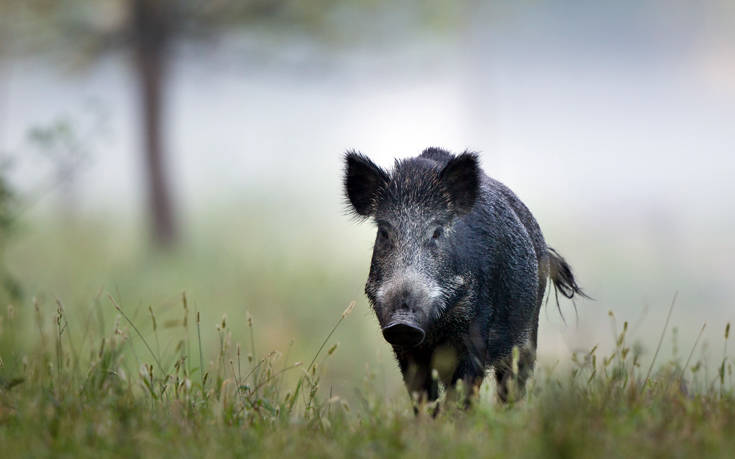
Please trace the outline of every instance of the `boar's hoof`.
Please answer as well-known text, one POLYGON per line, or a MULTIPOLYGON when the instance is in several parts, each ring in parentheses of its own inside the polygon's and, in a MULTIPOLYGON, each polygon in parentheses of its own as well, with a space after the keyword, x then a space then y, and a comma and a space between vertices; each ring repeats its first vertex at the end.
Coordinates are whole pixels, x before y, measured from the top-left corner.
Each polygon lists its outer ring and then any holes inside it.
POLYGON ((383 336, 390 344, 404 346, 417 346, 423 342, 425 335, 424 330, 412 323, 405 321, 394 321, 382 329, 383 336))

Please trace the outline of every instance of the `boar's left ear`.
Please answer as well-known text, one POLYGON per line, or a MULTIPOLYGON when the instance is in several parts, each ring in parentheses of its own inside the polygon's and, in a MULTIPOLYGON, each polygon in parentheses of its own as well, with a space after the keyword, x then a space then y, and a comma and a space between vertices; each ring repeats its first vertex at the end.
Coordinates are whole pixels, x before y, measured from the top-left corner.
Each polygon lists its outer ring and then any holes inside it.
POLYGON ((376 200, 379 192, 389 181, 389 176, 385 171, 376 165, 367 157, 357 152, 350 151, 345 154, 345 167, 344 186, 345 194, 355 214, 361 217, 369 217, 375 213, 376 200))
POLYGON ((459 215, 463 215, 469 212, 473 207, 479 193, 480 183, 480 169, 477 155, 474 153, 465 152, 451 159, 440 173, 440 179, 449 195, 455 212, 459 215))

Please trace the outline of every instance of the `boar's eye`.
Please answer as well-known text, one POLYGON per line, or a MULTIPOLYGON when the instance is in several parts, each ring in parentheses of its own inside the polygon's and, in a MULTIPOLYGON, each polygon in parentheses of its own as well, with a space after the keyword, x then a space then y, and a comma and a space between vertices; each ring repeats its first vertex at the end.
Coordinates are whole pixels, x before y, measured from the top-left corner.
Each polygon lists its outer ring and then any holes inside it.
POLYGON ((376 243, 379 243, 381 246, 388 247, 392 245, 392 234, 393 232, 391 224, 383 220, 380 220, 376 222, 377 224, 377 236, 376 243))
POLYGON ((432 235, 432 239, 435 240, 439 239, 443 233, 443 231, 442 227, 437 227, 434 231, 432 235))

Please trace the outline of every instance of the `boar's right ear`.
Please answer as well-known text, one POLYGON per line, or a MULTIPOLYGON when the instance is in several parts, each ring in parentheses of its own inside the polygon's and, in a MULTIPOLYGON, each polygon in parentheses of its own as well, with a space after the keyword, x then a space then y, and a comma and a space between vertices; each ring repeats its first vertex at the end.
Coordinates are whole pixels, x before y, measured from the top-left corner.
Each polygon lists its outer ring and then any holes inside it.
POLYGON ((450 197, 453 209, 459 215, 463 215, 469 212, 473 207, 479 193, 480 183, 480 168, 477 155, 474 153, 465 152, 451 159, 440 173, 440 179, 448 193, 450 197))
POLYGON ((362 217, 368 217, 375 214, 376 199, 380 191, 389 181, 389 175, 365 156, 355 151, 348 151, 345 155, 345 166, 344 187, 346 196, 355 214, 362 217))

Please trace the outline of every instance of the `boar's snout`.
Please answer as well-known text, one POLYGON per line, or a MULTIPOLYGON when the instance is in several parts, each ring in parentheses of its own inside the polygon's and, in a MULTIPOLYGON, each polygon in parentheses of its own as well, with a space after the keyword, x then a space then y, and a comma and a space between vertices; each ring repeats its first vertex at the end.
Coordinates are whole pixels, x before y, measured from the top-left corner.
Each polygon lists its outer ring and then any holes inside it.
POLYGON ((400 319, 390 323, 382 329, 383 336, 390 344, 404 346, 417 346, 423 342, 425 335, 424 330, 411 320, 405 319, 400 319))
POLYGON ((418 346, 423 342, 426 335, 427 327, 431 326, 430 318, 433 310, 437 307, 437 296, 431 293, 439 290, 433 287, 430 281, 416 275, 411 270, 391 279, 378 289, 377 302, 378 317, 382 327, 383 336, 390 344, 404 346, 418 346))

